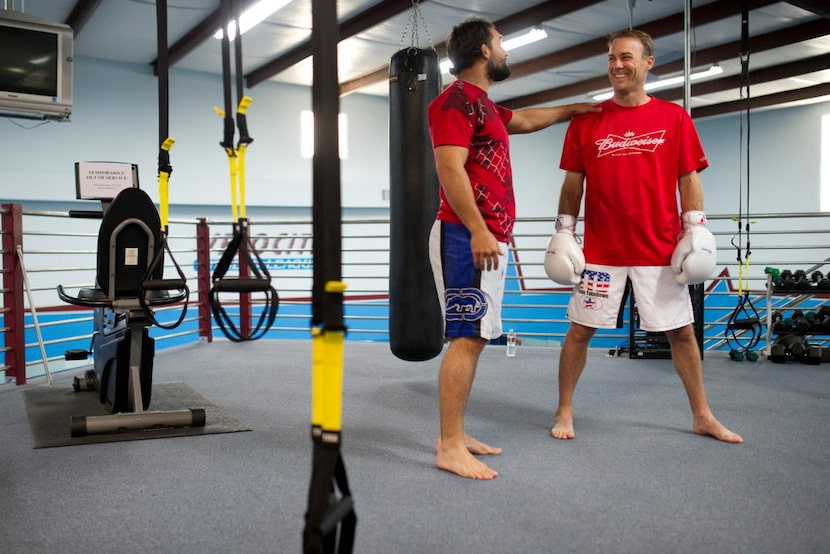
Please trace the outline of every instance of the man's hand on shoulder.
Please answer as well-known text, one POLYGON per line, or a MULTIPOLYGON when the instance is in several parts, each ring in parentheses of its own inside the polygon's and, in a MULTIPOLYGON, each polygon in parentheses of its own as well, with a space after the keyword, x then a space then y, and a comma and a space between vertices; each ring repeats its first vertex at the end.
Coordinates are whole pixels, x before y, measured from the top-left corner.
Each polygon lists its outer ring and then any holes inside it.
POLYGON ((603 108, 600 108, 598 103, 586 103, 575 103, 568 106, 570 108, 572 116, 588 113, 601 112, 603 108))

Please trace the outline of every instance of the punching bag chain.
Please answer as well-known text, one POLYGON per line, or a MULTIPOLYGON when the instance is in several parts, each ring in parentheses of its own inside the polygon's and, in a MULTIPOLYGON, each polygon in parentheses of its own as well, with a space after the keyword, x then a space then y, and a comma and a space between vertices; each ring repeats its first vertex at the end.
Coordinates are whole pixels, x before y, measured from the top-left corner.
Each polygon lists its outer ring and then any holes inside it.
POLYGON ((404 29, 401 40, 400 45, 402 48, 411 25, 410 41, 410 45, 415 48, 419 48, 419 29, 418 22, 419 18, 422 25, 431 49, 435 51, 435 48, 422 13, 420 7, 420 0, 412 0, 412 11, 404 29))

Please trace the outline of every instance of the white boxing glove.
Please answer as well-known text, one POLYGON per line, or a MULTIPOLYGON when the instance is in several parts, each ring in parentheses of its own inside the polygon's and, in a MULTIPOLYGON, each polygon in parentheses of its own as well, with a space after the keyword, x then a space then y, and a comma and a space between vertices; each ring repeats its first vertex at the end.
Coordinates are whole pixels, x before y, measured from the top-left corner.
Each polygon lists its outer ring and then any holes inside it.
POLYGON ((556 232, 549 240, 545 254, 544 265, 546 273, 551 280, 562 285, 571 285, 579 283, 582 273, 585 268, 585 260, 583 252, 577 243, 575 232, 576 222, 576 216, 564 214, 558 216, 556 220, 556 232))
POLYGON ((681 233, 671 259, 671 265, 676 277, 677 282, 681 284, 695 285, 703 282, 711 276, 716 266, 717 258, 717 250, 714 236, 706 227, 706 217, 703 211, 689 211, 682 214, 682 221, 683 229, 681 233))

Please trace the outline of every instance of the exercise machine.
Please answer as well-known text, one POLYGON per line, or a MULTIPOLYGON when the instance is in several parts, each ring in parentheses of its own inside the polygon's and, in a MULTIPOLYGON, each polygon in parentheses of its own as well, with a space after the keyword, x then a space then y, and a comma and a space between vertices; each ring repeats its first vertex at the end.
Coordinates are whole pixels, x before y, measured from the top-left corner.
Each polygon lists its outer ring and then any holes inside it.
MULTIPOLYGON (((80 288, 77 295, 70 295, 61 284, 57 288, 58 297, 66 303, 94 309, 94 330, 92 338, 93 369, 86 372, 83 378, 76 377, 72 385, 76 391, 93 390, 98 392, 101 403, 108 406, 112 414, 100 416, 73 416, 70 420, 71 436, 76 437, 90 434, 171 427, 204 426, 206 422, 205 411, 201 408, 166 411, 146 411, 150 405, 155 347, 153 338, 149 336, 149 328, 157 323, 154 308, 183 303, 182 312, 176 325, 181 322, 186 311, 189 292, 184 274, 173 259, 178 275, 172 279, 163 279, 164 253, 166 246, 166 236, 162 231, 159 214, 147 193, 137 187, 137 178, 133 186, 121 189, 112 199, 102 198, 101 224, 99 229, 95 288, 80 288)), ((71 214, 82 217, 91 217, 94 211, 71 214)), ((70 351, 66 357, 80 358, 78 351, 70 351)))

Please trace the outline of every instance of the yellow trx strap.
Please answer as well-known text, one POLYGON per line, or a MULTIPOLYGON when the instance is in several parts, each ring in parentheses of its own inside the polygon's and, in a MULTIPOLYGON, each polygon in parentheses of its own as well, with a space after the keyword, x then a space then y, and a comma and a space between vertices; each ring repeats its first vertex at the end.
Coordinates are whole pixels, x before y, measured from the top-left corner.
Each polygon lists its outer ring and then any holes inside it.
MULTIPOLYGON (((246 217, 245 160, 245 155, 250 139, 249 137, 241 137, 239 144, 237 145, 238 169, 237 173, 239 186, 238 193, 239 217, 244 219, 246 217)), ((243 96, 240 100, 238 106, 237 113, 244 116, 252 101, 249 96, 243 96)))
MULTIPOLYGON (((160 170, 158 175, 159 195, 160 211, 161 225, 162 229, 166 231, 168 225, 169 205, 169 186, 170 172, 165 170, 160 170)), ((161 145, 161 149, 166 152, 169 152, 176 140, 168 137, 161 145)))
MULTIPOLYGON (((222 144, 228 157, 229 167, 231 203, 233 222, 236 223, 241 218, 246 218, 245 179, 245 153, 250 140, 246 141, 241 140, 235 149, 230 143, 222 144)), ((239 101, 237 112, 239 114, 244 115, 252 102, 251 97, 245 96, 239 101)), ((220 108, 214 105, 214 110, 221 118, 225 119, 226 113, 220 108)))
MULTIPOLYGON (((322 442, 334 442, 338 440, 341 429, 342 406, 343 369, 345 330, 328 330, 320 328, 312 328, 312 428, 321 434, 322 442)), ((342 294, 346 288, 345 282, 329 281, 325 286, 325 293, 342 294)))

